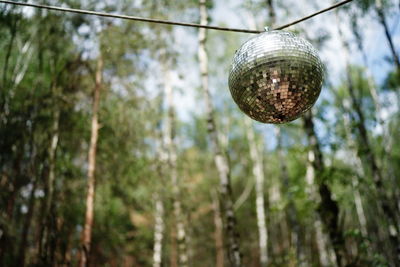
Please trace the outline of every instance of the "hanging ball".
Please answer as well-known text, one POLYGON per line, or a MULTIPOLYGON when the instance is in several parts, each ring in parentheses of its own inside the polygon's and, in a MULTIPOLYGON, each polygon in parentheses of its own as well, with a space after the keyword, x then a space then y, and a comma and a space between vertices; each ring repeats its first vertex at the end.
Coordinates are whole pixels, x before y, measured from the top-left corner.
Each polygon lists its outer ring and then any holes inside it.
POLYGON ((299 117, 306 111, 311 108, 316 101, 320 93, 323 80, 323 65, 314 47, 307 41, 289 32, 279 31, 267 31, 256 36, 247 41, 236 51, 229 76, 229 86, 232 97, 242 111, 252 118, 260 122, 278 124, 292 121, 299 117))

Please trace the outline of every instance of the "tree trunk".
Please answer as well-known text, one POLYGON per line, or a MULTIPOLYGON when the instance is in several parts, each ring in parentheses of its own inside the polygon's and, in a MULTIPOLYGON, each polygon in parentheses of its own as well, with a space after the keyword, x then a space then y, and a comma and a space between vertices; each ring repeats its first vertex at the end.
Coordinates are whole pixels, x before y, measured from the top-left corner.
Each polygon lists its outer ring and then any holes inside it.
MULTIPOLYGON (((333 265, 336 266, 336 258, 329 245, 328 237, 323 230, 321 218, 318 212, 315 216, 313 225, 315 236, 315 241, 317 246, 320 265, 324 267, 333 265)), ((308 188, 307 193, 309 196, 310 201, 315 202, 320 202, 319 199, 316 188, 315 177, 315 170, 312 163, 315 159, 315 155, 313 149, 308 151, 307 159, 306 180, 308 188)))
POLYGON ((376 11, 380 22, 384 29, 386 38, 387 40, 392 54, 393 60, 398 70, 400 70, 400 62, 399 57, 396 51, 389 28, 387 24, 386 16, 384 12, 382 4, 382 0, 375 0, 376 11))
POLYGON ((212 195, 214 217, 215 231, 214 235, 216 251, 216 261, 215 266, 218 267, 224 267, 224 259, 223 228, 223 223, 221 218, 220 205, 217 193, 213 190, 212 195))
POLYGON ((304 128, 307 135, 310 148, 313 152, 313 156, 309 157, 315 176, 315 181, 317 185, 320 199, 318 210, 320 217, 329 235, 335 253, 336 261, 338 266, 344 266, 346 262, 346 251, 343 231, 339 227, 339 208, 337 202, 332 199, 332 194, 330 189, 326 183, 324 175, 324 168, 323 157, 315 131, 311 111, 308 111, 304 116, 304 128))
POLYGON ((155 219, 154 236, 154 240, 153 261, 153 267, 161 267, 162 265, 162 244, 164 232, 164 218, 163 220, 164 212, 164 207, 163 202, 158 195, 156 195, 155 200, 155 219))
MULTIPOLYGON (((222 211, 224 219, 224 227, 227 239, 228 259, 232 267, 241 266, 241 256, 239 246, 239 236, 236 227, 236 220, 233 208, 233 201, 230 177, 230 172, 227 159, 220 147, 217 130, 214 117, 214 110, 209 90, 208 79, 208 58, 206 50, 206 30, 202 28, 199 31, 199 47, 198 56, 200 65, 201 81, 206 107, 208 127, 208 133, 213 147, 215 163, 218 171, 220 182, 220 194, 222 207, 222 211)), ((207 25, 208 19, 207 9, 205 0, 200 0, 200 23, 203 25, 207 25)))
MULTIPOLYGON (((162 188, 159 188, 157 193, 154 194, 155 206, 155 215, 154 236, 153 259, 153 267, 162 267, 162 254, 165 224, 164 219, 164 205, 161 192, 163 192, 162 188)), ((161 129, 157 131, 157 136, 156 140, 158 141, 157 150, 156 154, 159 161, 155 164, 160 178, 165 177, 165 167, 167 160, 167 154, 164 147, 162 130, 161 129)), ((161 121, 157 124, 161 126, 161 121)))
POLYGON ((188 262, 186 232, 182 208, 180 186, 177 170, 177 158, 175 138, 175 109, 173 95, 173 90, 171 82, 170 72, 165 65, 164 68, 164 77, 165 95, 167 100, 168 114, 165 130, 165 143, 168 154, 169 175, 170 175, 172 185, 173 201, 173 207, 176 225, 178 248, 178 254, 179 266, 187 266, 188 262))
POLYGON ((89 260, 91 241, 92 229, 94 217, 94 209, 95 187, 95 176, 96 154, 99 127, 98 118, 98 114, 100 98, 100 93, 102 85, 102 81, 103 61, 102 55, 100 54, 97 61, 97 67, 96 72, 94 93, 92 111, 91 134, 90 144, 88 156, 87 190, 86 203, 86 209, 84 226, 81 240, 82 250, 80 254, 79 265, 81 267, 89 266, 89 260))
MULTIPOLYGON (((253 174, 255 178, 256 204, 256 208, 257 222, 259 237, 260 261, 260 266, 267 266, 268 262, 268 234, 266 224, 265 206, 264 193, 264 181, 265 177, 263 163, 263 157, 262 152, 259 151, 251 119, 245 116, 245 124, 247 137, 249 145, 250 153, 250 157, 252 161, 253 169, 253 174)), ((265 146, 261 145, 259 146, 262 148, 265 146)))

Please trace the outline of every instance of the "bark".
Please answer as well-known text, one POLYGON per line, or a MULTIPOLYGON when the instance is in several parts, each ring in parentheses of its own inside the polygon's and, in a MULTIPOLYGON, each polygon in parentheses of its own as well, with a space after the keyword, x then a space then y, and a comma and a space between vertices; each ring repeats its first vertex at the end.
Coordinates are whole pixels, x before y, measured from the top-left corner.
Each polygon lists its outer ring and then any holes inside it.
MULTIPOLYGON (((336 258, 329 245, 328 246, 329 241, 327 236, 323 230, 321 218, 318 212, 315 216, 313 226, 315 233, 315 239, 318 251, 319 261, 322 266, 327 266, 336 265, 336 258)), ((313 149, 308 151, 307 161, 306 180, 308 187, 307 193, 308 193, 310 201, 315 202, 320 202, 316 188, 315 179, 315 170, 312 163, 315 159, 315 155, 313 149)))
MULTIPOLYGON (((162 254, 164 234, 165 223, 164 222, 164 205, 163 201, 161 197, 161 193, 163 191, 161 187, 155 195, 155 216, 154 235, 153 258, 153 267, 162 267, 162 254)), ((156 166, 158 174, 160 178, 165 176, 165 167, 167 160, 167 154, 163 145, 163 135, 161 130, 156 131, 158 132, 156 140, 158 141, 157 150, 157 157, 159 161, 156 166)), ((161 121, 157 124, 161 126, 161 121)))
POLYGON ((82 267, 89 266, 89 259, 91 244, 91 239, 94 216, 95 180, 96 151, 97 145, 99 126, 98 118, 98 114, 100 98, 100 93, 102 85, 102 81, 103 61, 102 55, 100 54, 97 61, 97 68, 96 72, 94 93, 92 111, 91 134, 90 145, 88 155, 87 191, 86 202, 86 209, 84 226, 82 234, 81 243, 82 247, 80 255, 79 264, 82 267))
POLYGON ((344 266, 346 262, 346 252, 344 236, 342 229, 339 228, 339 207, 336 201, 332 199, 332 193, 324 178, 324 173, 325 165, 324 167, 323 157, 315 131, 311 110, 304 115, 304 128, 307 135, 310 149, 313 151, 313 156, 309 158, 312 167, 314 171, 315 181, 318 187, 318 191, 320 200, 318 211, 320 217, 327 231, 335 253, 337 266, 344 266))
POLYGON ((156 199, 155 204, 155 219, 154 240, 153 261, 153 267, 161 267, 162 265, 162 244, 164 232, 164 222, 163 218, 164 214, 164 206, 162 201, 158 195, 154 198, 156 199))
POLYGON ((220 205, 218 197, 216 192, 214 191, 213 190, 212 197, 213 205, 214 217, 215 231, 214 235, 216 251, 216 261, 215 266, 218 267, 224 267, 224 254, 223 233, 223 223, 221 218, 220 205))
POLYGON ((393 251, 393 259, 396 265, 400 265, 400 240, 398 234, 400 230, 397 219, 396 210, 385 189, 382 172, 377 163, 376 157, 369 140, 363 111, 360 102, 356 97, 354 83, 351 74, 351 68, 349 60, 350 48, 344 37, 339 24, 338 29, 339 35, 344 49, 347 74, 347 88, 350 96, 350 100, 352 105, 352 109, 357 116, 358 117, 354 121, 360 141, 359 145, 357 147, 358 153, 364 162, 364 166, 370 171, 376 189, 378 194, 378 203, 386 218, 388 225, 389 238, 391 242, 393 251))
MULTIPOLYGON (((239 244, 239 236, 236 227, 236 220, 233 207, 233 200, 230 177, 230 172, 226 156, 222 152, 218 138, 218 134, 214 117, 214 108, 211 99, 208 82, 208 58, 206 50, 206 29, 201 28, 198 35, 199 41, 199 47, 198 56, 200 65, 201 81, 202 89, 206 106, 208 132, 214 153, 214 160, 218 171, 220 182, 220 193, 222 208, 222 212, 224 220, 224 225, 225 235, 227 240, 226 244, 228 252, 228 259, 231 267, 242 266, 239 244)), ((200 23, 203 25, 207 25, 208 17, 206 5, 206 0, 200 0, 200 23)))
POLYGON ((328 267, 326 266, 331 266, 331 264, 335 262, 332 259, 328 252, 329 250, 327 243, 326 237, 323 231, 322 227, 322 223, 320 217, 318 216, 314 221, 314 228, 316 237, 316 241, 319 255, 319 259, 321 266, 328 267))
MULTIPOLYGON (((260 261, 260 266, 267 266, 268 262, 268 234, 266 224, 265 206, 264 193, 264 184, 265 176, 263 164, 263 156, 261 151, 259 151, 257 142, 251 119, 247 117, 245 119, 246 132, 249 145, 250 153, 250 157, 252 161, 253 169, 253 174, 255 178, 256 204, 256 208, 257 222, 259 237, 260 261)), ((261 145, 259 146, 262 148, 265 146, 261 145)))
POLYGON ((400 70, 400 62, 399 57, 396 51, 392 38, 387 22, 386 16, 384 12, 382 4, 382 0, 375 0, 376 11, 379 19, 379 21, 383 28, 384 28, 385 34, 390 50, 392 54, 393 60, 398 70, 400 70))
POLYGON ((171 179, 173 198, 173 207, 176 225, 178 248, 178 254, 179 266, 187 266, 188 262, 186 232, 182 208, 181 197, 180 183, 177 170, 177 157, 175 135, 175 108, 173 96, 173 90, 170 75, 170 71, 166 68, 164 68, 164 78, 165 94, 167 99, 168 113, 165 130, 165 142, 168 156, 169 174, 171 179))

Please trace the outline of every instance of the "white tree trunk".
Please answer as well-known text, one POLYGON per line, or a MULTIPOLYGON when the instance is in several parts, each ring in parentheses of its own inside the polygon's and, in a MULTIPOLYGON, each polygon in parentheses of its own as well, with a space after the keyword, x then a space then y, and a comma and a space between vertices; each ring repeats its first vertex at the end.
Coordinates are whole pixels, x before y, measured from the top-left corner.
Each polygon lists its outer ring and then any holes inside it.
MULTIPOLYGON (((201 83, 205 101, 208 125, 208 133, 213 147, 215 163, 219 174, 220 184, 220 191, 222 203, 222 211, 224 218, 224 226, 227 238, 228 256, 230 266, 234 267, 241 266, 241 258, 238 239, 238 234, 236 228, 236 220, 234 214, 232 194, 229 172, 228 162, 225 156, 222 152, 218 138, 218 134, 214 117, 214 111, 209 90, 208 79, 208 58, 206 50, 206 30, 200 27, 198 36, 199 40, 199 45, 198 56, 200 67, 201 79, 201 83)), ((200 23, 203 25, 207 25, 208 21, 208 15, 205 0, 200 0, 200 23)))
POLYGON ((223 233, 223 223, 221 218, 220 205, 217 193, 216 191, 213 191, 211 195, 213 203, 214 218, 215 230, 214 237, 215 241, 216 253, 216 259, 215 266, 218 267, 224 267, 224 254, 223 233))
POLYGON ((164 233, 164 222, 163 218, 164 214, 164 206, 162 201, 158 195, 156 195, 155 198, 155 218, 154 239, 153 260, 153 267, 161 267, 162 265, 162 245, 164 233))
MULTIPOLYGON (((321 266, 325 267, 326 266, 336 266, 336 259, 335 254, 332 250, 328 244, 329 243, 327 234, 324 233, 323 229, 323 225, 319 214, 317 213, 314 220, 314 227, 316 238, 317 248, 318 246, 319 259, 321 266)), ((319 197, 316 191, 315 180, 315 174, 316 172, 312 164, 315 159, 315 155, 313 151, 309 149, 308 153, 306 175, 306 180, 308 187, 307 193, 308 193, 310 201, 318 203, 320 202, 319 197)))
MULTIPOLYGON (((267 266, 268 262, 268 234, 266 224, 265 208, 264 193, 264 182, 265 176, 263 166, 263 155, 258 147, 251 119, 247 117, 245 117, 246 132, 250 150, 250 156, 252 161, 253 167, 253 174, 255 178, 256 203, 256 207, 257 223, 259 235, 260 261, 260 266, 267 266)), ((264 145, 260 145, 261 150, 264 145)))
POLYGON ((314 221, 314 228, 316 237, 316 241, 318 249, 319 254, 319 258, 321 266, 325 267, 327 266, 331 266, 331 263, 336 261, 332 261, 332 259, 329 259, 327 242, 325 234, 323 233, 322 224, 321 220, 320 219, 318 214, 317 217, 314 221))
POLYGON ((169 173, 172 185, 173 201, 173 207, 176 225, 178 248, 178 254, 179 266, 187 266, 188 262, 188 258, 186 242, 186 233, 182 209, 182 204, 180 200, 180 184, 177 169, 177 156, 175 140, 175 109, 173 92, 173 88, 171 82, 171 74, 167 66, 164 66, 164 80, 165 94, 167 101, 167 117, 164 138, 168 157, 169 173))

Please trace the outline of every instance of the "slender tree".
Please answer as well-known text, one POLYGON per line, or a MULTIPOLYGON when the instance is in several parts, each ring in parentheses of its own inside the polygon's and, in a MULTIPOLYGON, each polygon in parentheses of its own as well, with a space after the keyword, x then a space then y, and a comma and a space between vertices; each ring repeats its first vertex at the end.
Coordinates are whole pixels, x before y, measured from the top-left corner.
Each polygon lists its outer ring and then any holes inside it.
POLYGON ((88 157, 87 188, 86 203, 86 207, 85 218, 81 241, 82 243, 82 250, 80 254, 79 265, 82 267, 89 266, 89 260, 91 245, 92 230, 94 218, 95 183, 96 155, 99 127, 98 116, 99 110, 100 96, 100 92, 103 85, 103 59, 100 52, 97 62, 96 72, 92 111, 91 132, 91 136, 88 157))
MULTIPOLYGON (((165 213, 164 200, 162 197, 163 190, 160 187, 154 195, 155 212, 154 215, 155 219, 154 230, 153 260, 153 267, 162 267, 162 262, 163 244, 165 225, 164 219, 165 213)), ((162 180, 165 176, 165 167, 167 159, 167 154, 163 145, 163 134, 161 129, 161 119, 158 123, 158 127, 156 140, 158 141, 156 151, 157 160, 156 164, 157 174, 162 180)), ((160 105, 160 110, 162 110, 162 105, 160 105)))
MULTIPOLYGON (((315 235, 315 240, 317 247, 318 252, 319 262, 322 266, 336 265, 336 256, 332 251, 329 245, 329 236, 326 235, 323 227, 323 223, 321 217, 318 212, 313 218, 312 224, 314 229, 315 235)), ((318 190, 316 184, 316 171, 313 164, 315 160, 315 152, 311 149, 309 149, 307 155, 306 180, 307 184, 307 188, 306 192, 310 201, 316 203, 320 203, 319 199, 318 190)))
POLYGON ((387 3, 388 5, 389 1, 375 0, 360 0, 355 3, 359 6, 363 13, 365 13, 369 10, 371 10, 375 11, 378 17, 378 21, 384 29, 385 37, 388 43, 390 51, 391 52, 393 61, 398 71, 400 68, 400 60, 394 44, 392 35, 389 28, 386 15, 387 3))
POLYGON ((380 23, 384 29, 385 34, 390 50, 392 54, 393 60, 398 70, 400 70, 400 59, 393 42, 392 36, 389 29, 385 12, 383 6, 382 0, 375 0, 375 7, 378 17, 380 23))
POLYGON ((260 259, 260 266, 267 266, 268 262, 268 234, 266 224, 265 206, 264 193, 264 183, 265 177, 263 159, 263 151, 260 151, 259 147, 263 148, 263 142, 261 142, 261 145, 257 144, 256 138, 251 119, 246 116, 245 121, 246 133, 249 145, 250 153, 250 157, 252 161, 253 169, 253 174, 255 178, 256 204, 256 210, 258 231, 259 237, 260 259))
POLYGON ((223 267, 224 265, 224 253, 223 232, 223 225, 221 213, 220 209, 220 205, 218 195, 216 191, 212 191, 211 196, 212 200, 214 217, 215 231, 214 235, 216 251, 216 257, 215 266, 218 267, 223 267))
POLYGON ((332 192, 326 182, 325 166, 324 165, 323 156, 318 139, 316 135, 311 110, 303 116, 304 125, 304 129, 307 135, 309 145, 309 149, 313 152, 309 157, 315 177, 315 181, 317 185, 320 201, 319 206, 317 210, 324 226, 329 234, 329 237, 335 252, 336 262, 338 266, 344 266, 346 262, 346 252, 344 235, 339 226, 339 207, 336 201, 332 197, 332 192))
POLYGON ((165 95, 167 102, 168 109, 167 112, 167 116, 164 139, 168 156, 168 169, 171 180, 173 199, 173 203, 174 215, 176 223, 176 230, 177 234, 179 266, 187 266, 188 262, 188 258, 186 242, 186 231, 185 227, 181 199, 180 183, 177 170, 177 157, 175 135, 176 131, 175 126, 175 109, 173 89, 171 82, 171 75, 169 67, 165 65, 163 70, 164 76, 164 81, 165 95))
POLYGON ((159 194, 155 194, 155 216, 154 237, 153 258, 153 267, 161 267, 162 265, 162 247, 164 235, 164 226, 165 228, 164 219, 164 205, 162 199, 161 199, 159 194))
MULTIPOLYGON (((229 165, 226 157, 221 149, 218 132, 216 127, 214 109, 211 98, 208 81, 208 57, 206 49, 206 29, 200 28, 198 34, 199 44, 198 57, 200 66, 201 82, 206 108, 207 118, 207 128, 214 153, 214 160, 218 171, 220 182, 220 191, 222 206, 222 212, 224 219, 224 225, 226 240, 226 244, 228 252, 228 259, 232 267, 242 266, 239 244, 239 238, 236 226, 236 219, 234 214, 232 190, 231 186, 229 165)), ((203 25, 207 25, 208 21, 208 13, 205 0, 200 0, 200 23, 203 25)))

